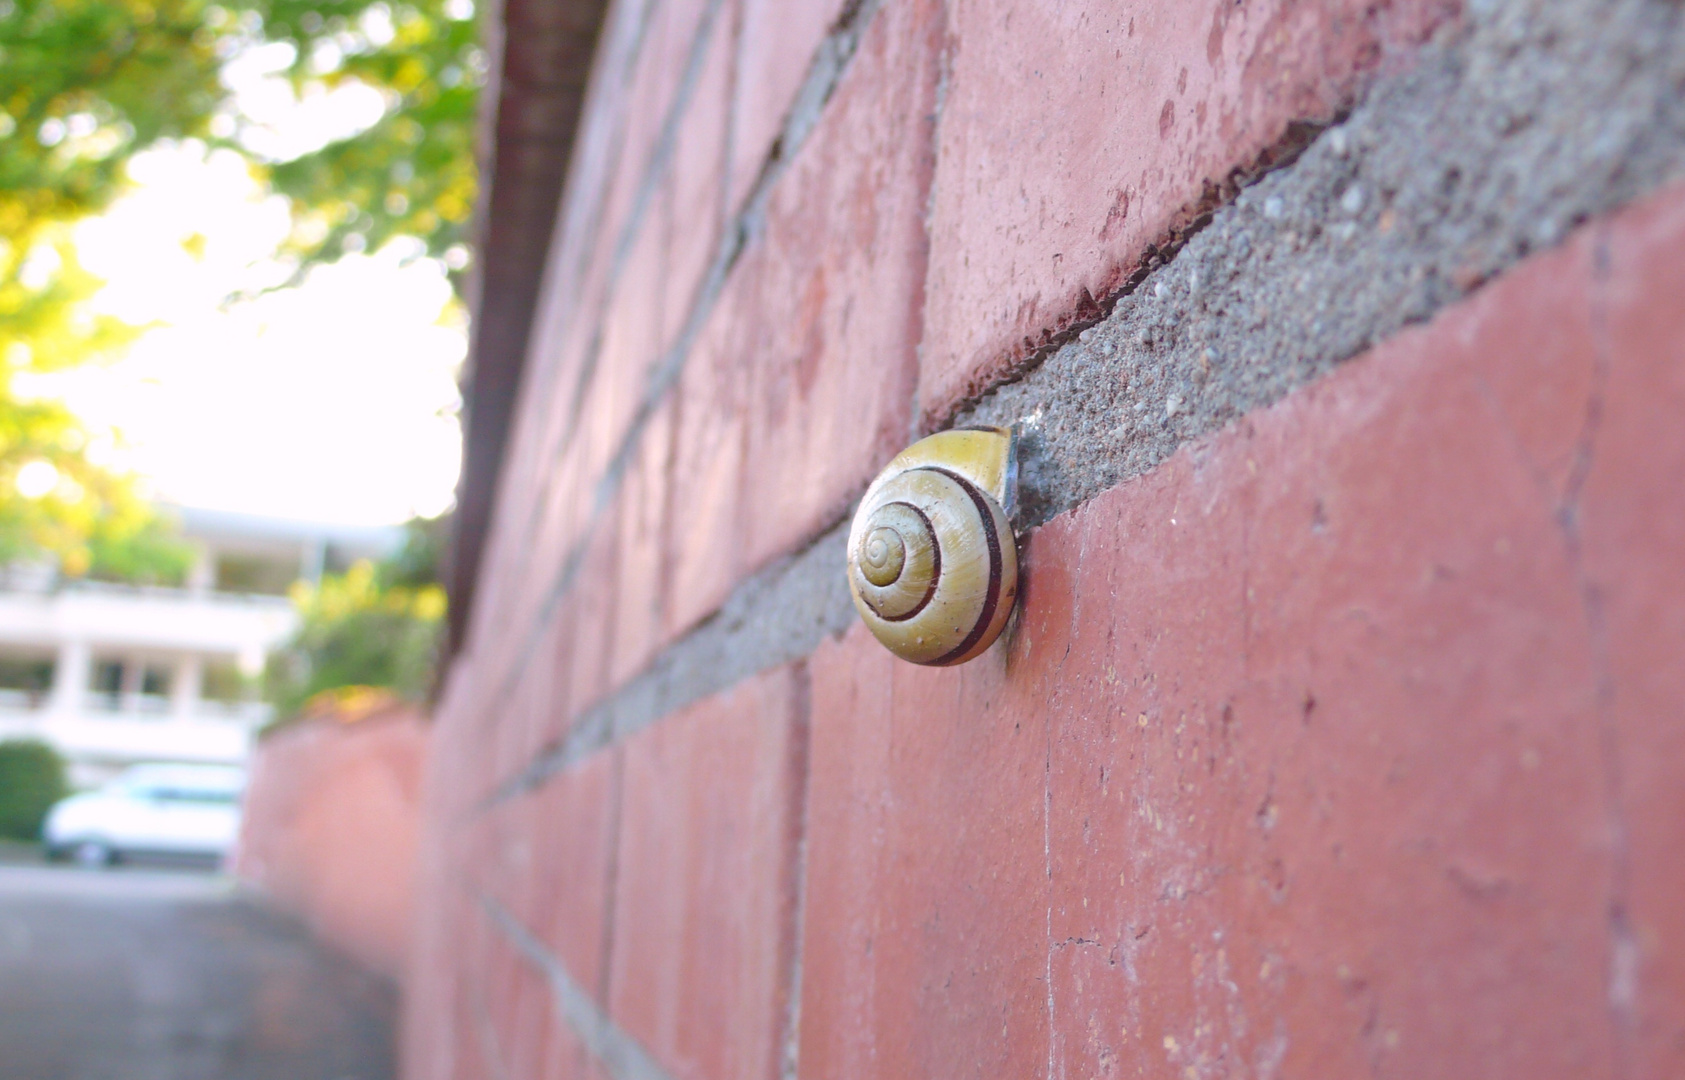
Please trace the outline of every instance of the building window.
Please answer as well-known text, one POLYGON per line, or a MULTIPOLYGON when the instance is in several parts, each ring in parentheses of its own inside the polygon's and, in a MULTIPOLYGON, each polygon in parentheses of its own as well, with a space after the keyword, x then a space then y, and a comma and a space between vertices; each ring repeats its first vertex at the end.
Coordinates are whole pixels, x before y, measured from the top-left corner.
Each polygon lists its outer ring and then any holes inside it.
POLYGON ((142 670, 140 691, 142 695, 161 696, 168 694, 170 675, 166 670, 158 667, 147 666, 142 670))
POLYGON ((124 664, 120 661, 99 661, 93 667, 93 679, 91 689, 97 700, 97 704, 114 711, 120 706, 123 684, 124 664))
POLYGON ((284 595, 289 587, 299 577, 299 567, 296 561, 224 553, 217 557, 215 584, 217 590, 227 592, 284 595))
POLYGON ((54 668, 53 660, 47 657, 23 655, 0 655, 0 706, 35 708, 41 705, 51 688, 54 668))
POLYGON ((151 714, 160 714, 167 711, 171 672, 165 666, 129 660, 102 660, 93 665, 92 707, 113 711, 135 711, 151 714))

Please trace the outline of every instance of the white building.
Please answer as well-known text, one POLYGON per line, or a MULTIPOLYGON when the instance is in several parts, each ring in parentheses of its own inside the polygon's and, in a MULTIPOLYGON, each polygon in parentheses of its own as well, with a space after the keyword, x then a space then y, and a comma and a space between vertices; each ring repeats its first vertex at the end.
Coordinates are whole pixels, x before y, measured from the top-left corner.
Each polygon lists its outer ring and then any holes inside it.
POLYGON ((297 618, 284 594, 293 581, 391 552, 402 539, 396 528, 352 528, 186 509, 178 511, 184 534, 201 552, 185 588, 140 587, 91 582, 61 582, 51 571, 18 566, 0 574, 0 738, 35 737, 53 744, 70 762, 72 783, 81 788, 99 783, 127 765, 142 762, 244 763, 254 730, 270 718, 269 707, 256 698, 256 680, 268 653, 293 634, 297 618))

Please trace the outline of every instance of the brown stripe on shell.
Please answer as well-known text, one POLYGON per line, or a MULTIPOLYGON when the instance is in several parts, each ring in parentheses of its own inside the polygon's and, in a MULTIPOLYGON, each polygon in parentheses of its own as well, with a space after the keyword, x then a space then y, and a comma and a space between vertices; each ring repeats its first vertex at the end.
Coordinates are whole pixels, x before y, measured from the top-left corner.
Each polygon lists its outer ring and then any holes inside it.
POLYGON ((992 621, 999 603, 1003 572, 1003 559, 1001 545, 992 513, 983 493, 961 476, 942 468, 926 467, 926 471, 937 472, 955 481, 975 504, 984 530, 989 556, 989 579, 982 611, 967 636, 953 650, 930 662, 929 666, 942 666, 953 663, 968 653, 985 634, 992 621))

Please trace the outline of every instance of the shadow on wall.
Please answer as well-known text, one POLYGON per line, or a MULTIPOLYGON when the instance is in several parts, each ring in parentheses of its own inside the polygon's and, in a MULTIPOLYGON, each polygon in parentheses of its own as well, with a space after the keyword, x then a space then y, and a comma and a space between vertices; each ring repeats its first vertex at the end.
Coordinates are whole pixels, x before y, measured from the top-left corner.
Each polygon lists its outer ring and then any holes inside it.
POLYGON ((348 702, 277 730, 261 741, 253 757, 235 873, 279 907, 303 920, 317 935, 373 970, 397 981, 403 973, 410 934, 421 778, 429 737, 429 727, 416 709, 386 697, 378 702, 348 702))

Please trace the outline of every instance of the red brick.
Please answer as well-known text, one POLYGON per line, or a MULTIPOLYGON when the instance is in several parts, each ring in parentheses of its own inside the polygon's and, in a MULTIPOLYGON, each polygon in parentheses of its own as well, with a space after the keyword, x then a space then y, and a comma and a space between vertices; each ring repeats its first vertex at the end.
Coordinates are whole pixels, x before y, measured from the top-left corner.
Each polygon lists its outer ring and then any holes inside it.
POLYGON ((440 822, 452 821, 467 811, 495 781, 495 759, 485 737, 484 701, 489 690, 481 672, 472 663, 460 662, 449 669, 439 704, 434 711, 433 735, 424 783, 423 803, 440 822))
MULTIPOLYGON (((518 669, 510 669, 510 676, 493 687, 494 694, 478 703, 477 725, 483 725, 481 754, 489 752, 491 784, 484 787, 477 793, 477 799, 485 799, 495 787, 531 760, 542 735, 545 712, 545 699, 554 675, 553 669, 541 663, 528 663, 518 669)), ((556 635, 553 631, 545 636, 552 647, 556 635)), ((540 658, 545 654, 540 650, 534 658, 540 658)), ((513 644, 509 651, 512 655, 515 651, 513 644)))
POLYGON ((742 266, 744 288, 759 293, 759 304, 741 315, 752 327, 748 358, 750 391, 743 545, 753 566, 797 546, 838 517, 878 469, 908 442, 927 249, 924 225, 932 162, 930 152, 940 44, 940 9, 933 3, 891 4, 875 18, 821 122, 772 193, 759 266, 742 266))
POLYGON ((1046 775, 1049 755, 1044 693, 1057 683, 1077 600, 1072 572, 1078 552, 1046 531, 1020 553, 1020 610, 1005 640, 963 668, 939 671, 898 662, 859 626, 839 644, 824 643, 809 660, 813 689, 800 1070, 802 1077, 1037 1076, 1047 1060, 1046 775))
MULTIPOLYGON (((595 512, 595 486, 579 492, 570 514, 554 514, 552 536, 564 536, 579 548, 576 555, 553 539, 554 557, 535 562, 513 625, 493 644, 485 645, 485 669, 495 689, 478 708, 499 709, 497 773, 501 779, 530 763, 532 755, 564 735, 578 715, 643 664, 662 636, 648 632, 661 619, 664 499, 666 495, 667 409, 659 409, 640 443, 616 500, 602 512, 595 512), (569 558, 579 558, 570 586, 555 596, 569 558)), ((573 453, 567 462, 579 465, 582 453, 573 453)))
POLYGON ((937 77, 939 11, 929 2, 891 5, 876 17, 825 115, 772 193, 764 233, 739 261, 679 384, 679 434, 675 452, 672 628, 683 629, 713 609, 746 574, 799 546, 840 515, 874 472, 908 441, 925 253, 923 222, 929 173, 930 119, 937 77))
POLYGON ((650 373, 662 354, 660 310, 669 275, 663 230, 652 227, 641 230, 605 309, 594 363, 579 381, 559 386, 552 405, 571 419, 564 441, 555 448, 536 509, 537 537, 527 539, 531 549, 520 556, 519 603, 511 605, 505 634, 509 640, 521 640, 571 555, 595 524, 598 490, 609 465, 622 446, 648 390, 650 373))
POLYGON ((504 943, 509 959, 507 993, 492 1019, 498 1040, 496 1048, 501 1065, 501 1075, 511 1077, 535 1077, 542 1066, 544 1020, 550 998, 549 986, 542 973, 514 951, 512 945, 504 943))
POLYGON ((679 712, 624 744, 623 819, 616 874, 610 1015, 677 1080, 771 1080, 778 1075, 790 995, 798 840, 803 792, 805 733, 800 669, 781 669, 741 683, 731 691, 679 712))
POLYGON ((627 223, 618 217, 609 222, 606 203, 619 190, 618 214, 629 210, 628 197, 647 166, 652 132, 645 129, 638 149, 627 150, 627 101, 634 88, 631 66, 650 54, 639 51, 645 40, 651 0, 610 6, 566 183, 545 284, 534 319, 526 382, 518 408, 533 418, 530 438, 510 445, 510 461, 540 476, 549 473, 562 440, 573 434, 574 418, 569 408, 557 407, 557 400, 571 400, 601 328, 614 252, 627 223))
POLYGON ((670 400, 655 412, 644 431, 616 498, 618 563, 611 602, 614 611, 608 684, 618 686, 643 669, 663 644, 669 568, 666 555, 667 516, 672 497, 670 479, 674 410, 670 400))
MULTIPOLYGON (((638 667, 669 637, 709 613, 745 574, 800 543, 829 521, 907 439, 925 251, 923 227, 936 70, 936 13, 929 2, 896 7, 873 27, 825 118, 774 194, 762 240, 741 261, 680 382, 669 562, 674 600, 666 612, 668 635, 653 634, 637 649, 621 633, 619 654, 638 667), (754 446, 747 444, 745 416, 753 416, 754 446)), ((482 618, 490 654, 509 657, 531 627, 552 579, 592 518, 597 482, 624 438, 660 350, 686 313, 703 270, 717 250, 730 35, 721 22, 690 103, 660 205, 672 214, 672 230, 643 227, 606 310, 600 356, 567 445, 543 485, 536 540, 518 552, 512 538, 504 559, 520 568, 497 593, 496 618, 482 618)), ((616 659, 616 680, 632 669, 616 659)), ((571 412, 566 395, 552 407, 571 412)))
POLYGON ((529 994, 536 980, 534 972, 504 935, 487 922, 481 962, 475 967, 476 977, 470 979, 467 1018, 473 1026, 467 1029, 487 1078, 515 1075, 512 1070, 518 1047, 518 1028, 522 1012, 521 1003, 529 994))
POLYGON ((553 618, 546 632, 540 637, 530 664, 537 669, 530 715, 526 716, 525 757, 514 767, 518 769, 530 763, 534 756, 552 747, 571 726, 576 713, 572 706, 572 699, 579 680, 573 675, 572 666, 580 661, 577 648, 571 653, 564 643, 582 631, 575 621, 553 618))
MULTIPOLYGON (((516 406, 517 419, 505 455, 505 474, 501 479, 483 557, 467 640, 490 654, 503 653, 527 625, 535 580, 553 575, 564 559, 568 544, 577 538, 577 505, 590 506, 591 481, 574 476, 590 467, 581 457, 562 457, 563 440, 576 441, 579 435, 575 398, 591 387, 585 379, 588 357, 597 358, 609 301, 605 259, 594 262, 582 297, 561 297, 556 282, 548 282, 535 318, 528 365, 516 406)), ((638 265, 646 301, 655 294, 661 267, 638 265)))
POLYGON ((768 157, 820 45, 844 8, 843 0, 740 0, 741 18, 734 97, 728 206, 740 208, 768 157))
POLYGON ((1685 188, 1677 187, 1619 217, 1595 240, 1592 297, 1601 329, 1601 381, 1584 399, 1583 423, 1571 432, 1583 453, 1567 505, 1577 524, 1582 563, 1581 601, 1599 639, 1595 656, 1604 772, 1618 855, 1611 921, 1617 931, 1610 959, 1610 1005, 1628 1039, 1623 1060, 1631 1076, 1685 1076, 1685 852, 1685 726, 1680 723, 1685 681, 1685 516, 1680 495, 1685 466, 1685 305, 1685 188))
POLYGON ((470 908, 460 890, 451 889, 438 909, 443 917, 444 939, 450 944, 439 991, 433 1002, 436 1011, 419 1015, 412 1005, 407 1011, 405 1026, 407 1039, 403 1075, 450 1080, 492 1080, 484 1064, 481 1040, 483 1011, 474 1007, 483 994, 481 981, 489 955, 489 940, 483 920, 470 908))
POLYGON ((676 132, 671 161, 664 179, 663 220, 645 227, 666 239, 666 271, 659 318, 652 320, 665 348, 671 346, 698 301, 699 286, 718 253, 728 213, 726 185, 735 66, 737 1, 722 4, 700 73, 676 132))
POLYGON ((742 529, 742 476, 746 444, 746 398, 741 369, 747 326, 731 319, 716 319, 702 332, 677 383, 673 405, 674 440, 665 544, 669 578, 666 637, 676 637, 714 609, 746 572, 748 563, 738 544, 742 529))
MULTIPOLYGON (((524 551, 507 555, 524 573, 511 576, 498 621, 501 629, 489 648, 505 655, 531 629, 552 585, 578 545, 601 542, 587 531, 605 527, 596 516, 599 488, 610 463, 623 446, 649 389, 651 375, 693 299, 692 295, 719 242, 721 216, 720 191, 731 37, 722 31, 715 34, 703 78, 693 94, 667 179, 646 226, 640 229, 604 314, 594 368, 578 385, 564 382, 552 407, 576 419, 555 452, 534 509, 517 512, 536 516, 538 537, 524 551), (575 410, 573 394, 583 394, 575 410)), ((656 526, 646 511, 664 494, 662 430, 645 431, 636 452, 653 487, 631 497, 644 530, 656 526)), ((647 650, 622 650, 632 656, 647 650)))
POLYGON ((813 1080, 959 1076, 1028 1078, 1040 1075, 1046 1063, 1047 1026, 1044 778, 1047 765, 1047 731, 1030 701, 1011 717, 990 705, 1009 690, 999 648, 963 668, 939 672, 896 661, 859 627, 839 646, 825 644, 813 655, 813 733, 804 928, 800 1072, 813 1080))
POLYGON ((1054 0, 962 0, 949 13, 953 65, 940 120, 940 152, 931 212, 932 250, 920 400, 928 422, 978 390, 1117 288, 1152 245, 1181 223, 1206 189, 1278 142, 1292 121, 1333 117, 1380 66, 1396 65, 1431 28, 1461 7, 1450 0, 1238 4, 1220 0, 1150 6, 1069 4, 1054 0))
MULTIPOLYGON (((671 95, 676 72, 661 73, 643 47, 653 6, 653 0, 610 5, 596 54, 560 206, 546 281, 534 319, 526 389, 518 406, 524 420, 531 417, 528 439, 511 445, 511 459, 543 472, 550 462, 556 443, 568 428, 566 410, 557 409, 547 392, 577 376, 588 344, 596 332, 613 250, 625 221, 607 221, 607 203, 617 190, 628 188, 647 166, 654 132, 645 126, 636 147, 627 146, 628 104, 636 85, 634 66, 640 62, 662 78, 664 94, 671 95)), ((694 33, 699 7, 672 5, 689 25, 679 29, 694 33)), ((621 215, 629 208, 624 197, 617 204, 621 215)))
MULTIPOLYGON (((1278 1061, 1283 1074, 1334 1075, 1383 1064, 1406 1075, 1590 1076, 1607 1055, 1600 988, 1607 850, 1599 823, 1584 636, 1546 498, 1489 405, 1480 360, 1533 364, 1535 378, 1584 366, 1584 326, 1572 318, 1575 280, 1558 264, 1419 335, 1411 335, 1226 438, 1206 457, 1184 457, 1117 500, 1101 499, 1071 520, 1103 610, 1078 620, 1065 679, 1085 687, 1055 746, 1051 799, 1055 889, 1052 942, 1094 942, 1059 955, 1055 1058, 1078 1072, 1107 1063, 1200 1071, 1219 1061, 1278 1061), (1553 328, 1572 347, 1542 356, 1514 348, 1565 307, 1553 328), (1102 632, 1127 621, 1129 650, 1108 649, 1102 632), (1101 689, 1114 670, 1120 693, 1101 689)), ((1556 395, 1558 423, 1571 417, 1574 394, 1556 395)))
MULTIPOLYGON (((527 363, 515 408, 517 414, 505 452, 504 467, 482 563, 472 634, 499 633, 510 629, 511 611, 530 590, 522 587, 528 576, 559 560, 553 544, 535 543, 535 519, 543 515, 554 483, 555 462, 563 440, 577 433, 571 408, 558 407, 558 401, 571 404, 602 328, 609 286, 606 257, 582 262, 581 245, 591 254, 601 239, 599 230, 581 230, 574 221, 560 227, 556 237, 562 248, 554 255, 533 321, 527 363)), ((589 195, 578 190, 585 178, 577 167, 572 173, 563 212, 577 215, 587 212, 576 205, 589 195)))
MULTIPOLYGON (((621 146, 601 215, 605 244, 600 259, 607 261, 631 214, 638 191, 656 159, 657 144, 664 124, 675 105, 683 106, 679 96, 689 57, 703 27, 709 25, 710 46, 720 38, 729 38, 733 25, 732 0, 659 0, 646 6, 643 38, 631 77, 627 107, 621 119, 621 146), (710 7, 718 9, 711 25, 704 22, 710 7)), ((651 223, 647 219, 637 227, 646 228, 651 223)))
MULTIPOLYGON (((529 931, 580 986, 599 989, 603 980, 610 855, 613 849, 618 798, 617 756, 605 753, 552 778, 536 791, 481 812, 469 829, 471 870, 462 892, 477 905, 483 895, 529 931)), ((574 1032, 556 1026, 554 1000, 545 972, 515 949, 507 934, 489 916, 479 913, 492 932, 490 959, 461 966, 484 980, 488 1011, 507 1075, 579 1076, 582 1046, 574 1032)))
POLYGON ((649 372, 660 357, 663 349, 660 314, 671 271, 663 231, 652 223, 640 230, 622 271, 615 282, 601 329, 602 339, 592 376, 584 387, 566 454, 583 453, 589 464, 581 479, 592 488, 622 444, 631 419, 647 394, 649 372))
POLYGON ((804 1076, 1353 1074, 1570 1077, 1674 1074, 1681 1048, 1680 808, 1678 712, 1685 690, 1670 661, 1685 634, 1685 514, 1672 494, 1685 470, 1680 252, 1685 250, 1685 188, 1617 220, 1607 244, 1583 234, 1563 251, 1535 259, 1437 320, 1035 532, 1024 550, 1025 603, 1008 643, 958 671, 926 672, 890 660, 861 630, 815 653, 802 1054, 804 1076))
POLYGON ((616 581, 622 557, 620 533, 612 516, 607 516, 589 538, 573 586, 559 601, 549 619, 558 629, 557 638, 560 646, 553 659, 558 675, 555 695, 550 704, 547 744, 569 732, 582 712, 610 692, 614 610, 617 599, 616 581))
POLYGON ((585 1080, 587 1052, 578 1036, 560 1016, 553 1006, 547 1015, 544 1035, 543 1058, 537 1075, 544 1080, 585 1080))
MULTIPOLYGON (((535 331, 563 329, 575 321, 571 316, 588 294, 587 283, 594 278, 600 281, 609 261, 602 256, 606 245, 612 243, 612 231, 602 227, 602 214, 625 136, 626 105, 631 89, 631 66, 637 62, 650 0, 610 5, 593 62, 585 107, 580 118, 553 240, 555 247, 540 309, 534 321, 535 331)), ((553 426, 557 418, 542 397, 527 406, 540 420, 540 427, 553 426)), ((551 365, 564 355, 556 351, 534 352, 534 365, 551 365)))
POLYGON ((459 982, 459 955, 453 947, 456 940, 450 920, 455 892, 446 885, 443 847, 431 822, 425 834, 418 869, 418 902, 409 973, 403 982, 402 1015, 398 1041, 402 1075, 413 1080, 431 1080, 448 1075, 448 1051, 452 988, 459 982))
POLYGON ((730 71, 732 0, 724 0, 710 36, 704 76, 685 101, 677 100, 680 76, 708 0, 656 4, 633 78, 619 162, 597 214, 585 216, 592 229, 585 251, 563 250, 546 288, 538 315, 516 441, 511 441, 508 471, 523 484, 504 484, 485 566, 503 577, 478 604, 472 632, 494 652, 508 654, 530 629, 538 600, 547 590, 532 583, 553 581, 590 522, 598 485, 646 395, 650 372, 672 336, 663 327, 681 318, 689 290, 678 283, 701 276, 694 249, 716 246, 720 213, 700 218, 698 205, 721 188, 730 71), (631 222, 632 198, 655 163, 655 143, 668 108, 682 107, 686 115, 657 197, 631 222), (688 218, 684 230, 666 228, 676 197, 688 218), (630 246, 624 265, 617 265, 616 250, 630 226, 630 246), (528 435, 524 410, 536 407, 543 412, 528 435), (668 248, 678 249, 689 261, 675 266, 668 248), (574 274, 571 259, 588 257, 584 267, 574 274))
MULTIPOLYGON (((593 539, 591 532, 603 524, 596 519, 598 486, 603 458, 586 453, 580 444, 590 438, 602 445, 608 441, 592 432, 580 431, 553 463, 553 481, 538 509, 536 532, 524 571, 518 582, 523 592, 523 629, 530 634, 534 617, 538 616, 560 582, 571 558, 593 539)), ((582 428, 595 424, 591 413, 582 411, 582 428)), ((521 640, 511 633, 509 641, 521 640)))
MULTIPOLYGON (((511 454, 519 454, 522 467, 529 468, 533 478, 525 498, 529 504, 550 486, 563 443, 578 434, 573 399, 583 392, 585 375, 596 357, 611 293, 610 260, 602 250, 582 269, 576 295, 560 295, 561 283, 548 282, 534 321, 528 363, 517 407, 534 410, 533 436, 522 444, 511 444, 511 454)), ((614 238, 602 236, 599 242, 607 249, 614 238)), ((515 538, 517 558, 526 557, 515 538)), ((524 514, 533 512, 529 505, 522 507, 524 514)))
POLYGON ((522 1000, 523 1017, 519 1030, 519 1041, 511 1062, 510 1075, 540 1079, 550 1070, 563 1077, 571 1074, 563 1071, 553 1055, 552 1035, 555 1013, 548 984, 535 972, 532 978, 532 992, 522 1000))
POLYGON ((526 924, 579 985, 591 990, 600 986, 604 975, 604 953, 610 864, 618 826, 620 767, 615 754, 601 754, 555 777, 527 799, 531 807, 530 826, 537 849, 533 878, 532 921, 526 924))

